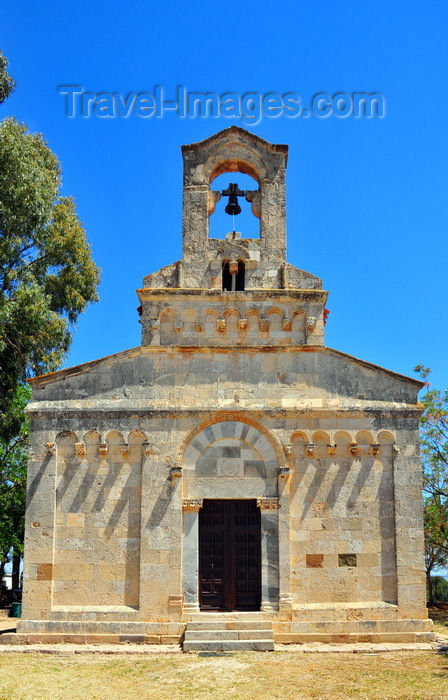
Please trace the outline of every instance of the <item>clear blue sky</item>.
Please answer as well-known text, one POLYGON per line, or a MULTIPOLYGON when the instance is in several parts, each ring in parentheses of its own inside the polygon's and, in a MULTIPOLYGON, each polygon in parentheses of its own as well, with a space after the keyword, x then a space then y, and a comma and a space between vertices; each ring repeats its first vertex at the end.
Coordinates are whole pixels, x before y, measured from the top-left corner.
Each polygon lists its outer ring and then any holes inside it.
POLYGON ((432 386, 448 387, 446 302, 448 154, 447 121, 447 7, 424 2, 264 2, 249 3, 169 2, 28 2, 4 4, 0 28, 0 43, 17 83, 16 93, 1 107, 0 116, 13 115, 44 135, 63 167, 63 194, 73 195, 102 273, 101 300, 81 316, 66 367, 140 345, 136 290, 147 274, 181 257, 182 144, 198 141, 240 120, 227 118, 184 118, 169 112, 161 118, 142 118, 133 113, 129 118, 67 117, 59 85, 80 85, 92 93, 154 92, 154 85, 163 86, 166 99, 174 99, 178 84, 192 92, 237 93, 298 93, 306 106, 316 93, 381 92, 387 104, 384 119, 264 117, 259 124, 246 127, 273 143, 288 143, 290 152, 287 174, 288 262, 321 277, 330 294, 326 342, 329 346, 406 375, 418 362, 433 367, 432 386))

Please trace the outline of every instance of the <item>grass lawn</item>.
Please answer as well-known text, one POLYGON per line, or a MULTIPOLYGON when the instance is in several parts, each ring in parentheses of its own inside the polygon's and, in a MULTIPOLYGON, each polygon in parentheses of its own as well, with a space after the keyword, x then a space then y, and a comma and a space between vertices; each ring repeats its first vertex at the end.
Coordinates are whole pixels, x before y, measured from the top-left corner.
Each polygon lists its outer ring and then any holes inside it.
POLYGON ((184 698, 269 699, 317 699, 334 700, 353 698, 370 700, 399 699, 428 699, 446 700, 448 696, 448 657, 431 652, 396 652, 373 655, 361 654, 302 654, 287 652, 239 652, 213 656, 191 655, 164 655, 158 654, 142 657, 131 656, 85 655, 57 656, 33 654, 5 654, 0 657, 0 696, 1 700, 42 699, 96 699, 155 698, 159 700, 184 698))
MULTIPOLYGON (((448 699, 448 655, 427 652, 360 653, 335 653, 305 654, 290 652, 245 652, 210 655, 204 654, 152 654, 144 657, 136 656, 97 654, 68 655, 24 654, 0 654, 0 700, 78 699, 123 700, 127 698, 140 699, 174 700, 187 698, 220 699, 303 699, 340 700, 350 698, 373 700, 411 699, 444 700, 448 699)), ((439 632, 448 635, 448 610, 431 609, 430 613, 439 632)))

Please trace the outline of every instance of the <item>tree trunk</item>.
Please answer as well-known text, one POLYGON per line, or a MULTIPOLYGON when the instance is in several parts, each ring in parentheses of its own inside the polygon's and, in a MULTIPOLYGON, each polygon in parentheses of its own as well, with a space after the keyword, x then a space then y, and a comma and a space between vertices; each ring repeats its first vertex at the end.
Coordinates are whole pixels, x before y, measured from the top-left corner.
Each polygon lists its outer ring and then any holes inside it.
POLYGON ((13 591, 17 590, 20 586, 20 568, 21 556, 15 554, 13 555, 12 574, 12 589, 13 591))
POLYGON ((429 599, 428 602, 429 607, 434 607, 435 604, 434 597, 433 587, 431 573, 431 569, 425 571, 426 575, 428 590, 429 599))

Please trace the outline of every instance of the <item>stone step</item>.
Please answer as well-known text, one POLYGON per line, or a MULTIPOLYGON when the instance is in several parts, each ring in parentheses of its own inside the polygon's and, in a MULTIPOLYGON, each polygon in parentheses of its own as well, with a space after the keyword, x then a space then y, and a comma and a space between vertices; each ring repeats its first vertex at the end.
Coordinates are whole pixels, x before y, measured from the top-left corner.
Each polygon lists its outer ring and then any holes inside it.
POLYGON ((272 623, 262 620, 247 621, 241 620, 232 620, 210 621, 211 620, 189 621, 187 625, 188 630, 232 630, 236 629, 241 630, 261 630, 272 629, 272 623))
POLYGON ((183 652, 212 651, 274 651, 274 640, 261 639, 249 640, 244 640, 200 640, 184 641, 183 646, 183 652))
POLYGON ((256 640, 273 639, 273 634, 272 629, 254 630, 237 629, 233 630, 191 630, 188 628, 185 633, 185 641, 202 640, 256 640))
POLYGON ((191 621, 187 623, 184 637, 183 648, 184 652, 193 651, 230 651, 239 650, 270 651, 274 650, 274 642, 272 622, 264 620, 239 620, 221 616, 213 622, 209 620, 191 621))

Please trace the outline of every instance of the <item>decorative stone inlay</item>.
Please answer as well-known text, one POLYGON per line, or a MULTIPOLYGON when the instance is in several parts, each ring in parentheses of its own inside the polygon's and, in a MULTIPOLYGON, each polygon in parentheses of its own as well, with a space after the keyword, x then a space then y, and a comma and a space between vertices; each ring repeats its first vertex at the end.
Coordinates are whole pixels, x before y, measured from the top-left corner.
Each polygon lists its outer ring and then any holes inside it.
POLYGON ((242 476, 244 472, 243 469, 243 463, 241 459, 226 458, 219 461, 218 468, 218 475, 225 477, 242 476))
POLYGON ((79 443, 75 443, 75 447, 76 455, 79 457, 84 457, 86 453, 86 447, 85 443, 81 442, 77 442, 79 443))
POLYGON ((275 510, 279 508, 279 502, 278 498, 257 498, 257 507, 258 507, 262 510, 275 510))
POLYGON ((108 447, 107 443, 99 443, 98 446, 100 457, 105 458, 107 454, 108 448, 108 447))
POLYGON ((262 319, 261 318, 259 327, 261 332, 269 332, 269 320, 265 319, 262 319))
POLYGON ((182 502, 182 507, 184 511, 199 511, 203 506, 203 499, 184 499, 182 502))
POLYGON ((46 446, 46 448, 47 452, 53 455, 55 454, 56 450, 56 446, 55 442, 47 442, 45 446, 46 446))
POLYGON ((336 453, 336 451, 337 445, 333 443, 329 443, 331 444, 327 444, 327 454, 330 455, 335 455, 336 453))
POLYGON ((314 454, 315 444, 313 443, 305 443, 305 450, 307 455, 310 456, 314 454))
POLYGON ((356 443, 351 443, 349 446, 349 451, 352 456, 357 456, 359 453, 359 445, 356 443))
POLYGON ((338 567, 357 567, 357 557, 356 553, 347 553, 345 554, 338 554, 338 567))

